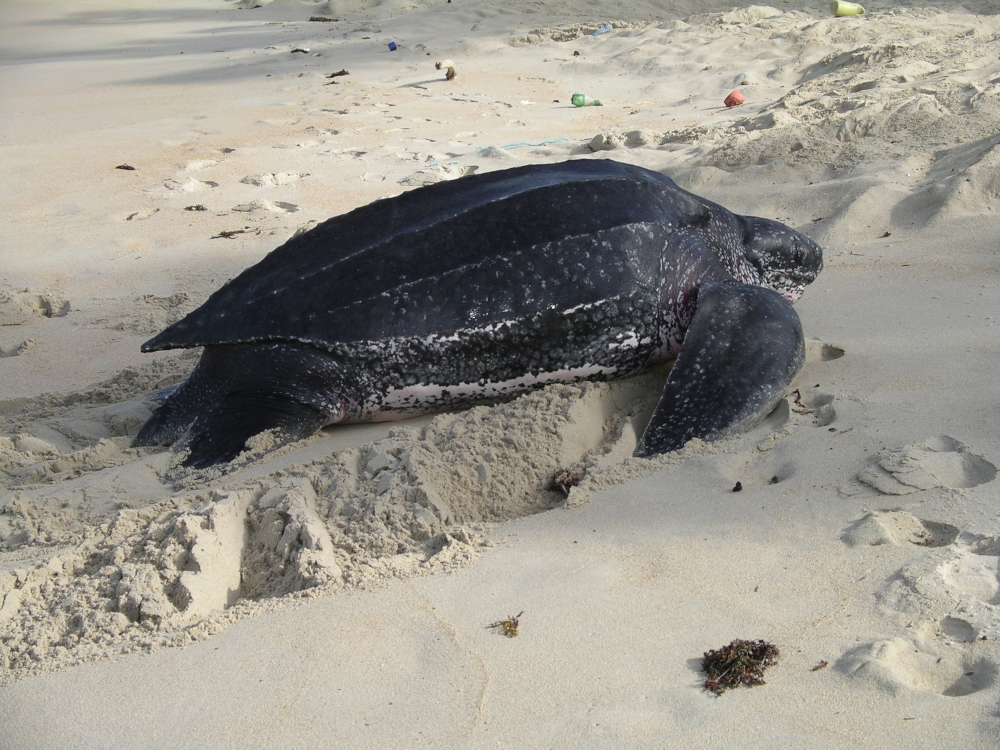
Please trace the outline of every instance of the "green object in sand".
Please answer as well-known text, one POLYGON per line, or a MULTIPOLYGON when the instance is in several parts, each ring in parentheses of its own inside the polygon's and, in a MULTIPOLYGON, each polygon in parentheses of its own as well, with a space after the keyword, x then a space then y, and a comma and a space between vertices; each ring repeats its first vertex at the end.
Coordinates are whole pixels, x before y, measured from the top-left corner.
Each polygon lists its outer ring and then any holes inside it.
POLYGON ((576 93, 572 95, 571 100, 572 104, 578 107, 589 106, 604 106, 600 100, 593 99, 583 94, 576 93))
POLYGON ((865 14, 865 9, 859 3, 848 2, 845 0, 833 0, 830 5, 830 9, 833 14, 839 16, 856 16, 865 14))

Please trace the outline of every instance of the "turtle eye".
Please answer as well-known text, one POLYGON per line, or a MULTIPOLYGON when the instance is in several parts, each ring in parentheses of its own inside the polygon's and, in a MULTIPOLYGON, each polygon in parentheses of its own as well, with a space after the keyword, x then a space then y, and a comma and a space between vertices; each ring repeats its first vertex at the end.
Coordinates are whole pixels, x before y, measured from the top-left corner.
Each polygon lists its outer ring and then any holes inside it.
POLYGON ((812 273, 819 273, 822 267, 822 250, 820 246, 809 238, 802 238, 796 244, 796 251, 794 257, 796 263, 803 269, 812 273))

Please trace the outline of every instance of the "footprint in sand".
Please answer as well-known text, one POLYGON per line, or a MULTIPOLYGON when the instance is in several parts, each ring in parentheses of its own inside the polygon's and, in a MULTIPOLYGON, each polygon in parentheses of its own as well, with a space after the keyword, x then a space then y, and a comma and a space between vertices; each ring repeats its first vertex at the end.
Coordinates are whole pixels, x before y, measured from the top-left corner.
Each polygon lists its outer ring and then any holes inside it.
POLYGON ((886 544, 901 546, 912 545, 924 547, 941 547, 949 545, 957 538, 960 530, 948 524, 919 519, 906 511, 896 510, 876 510, 868 513, 849 527, 840 538, 850 547, 876 546, 886 544))
POLYGON ((990 481, 996 477, 997 469, 992 463, 973 453, 962 443, 948 436, 937 436, 918 444, 907 446, 899 449, 880 452, 874 463, 857 476, 860 481, 884 494, 893 495, 903 495, 936 488, 971 488, 990 481))
POLYGON ((845 354, 844 349, 835 346, 816 339, 807 339, 805 343, 806 351, 806 360, 809 362, 823 362, 830 361, 842 358, 845 354))
POLYGON ((878 600, 887 611, 915 624, 927 635, 969 642, 983 638, 991 640, 1000 637, 1000 537, 980 535, 963 531, 950 524, 920 519, 904 510, 881 510, 868 513, 845 530, 841 540, 854 549, 887 544, 915 548, 926 548, 889 579, 878 594, 878 600))
POLYGON ((183 171, 191 172, 196 171, 217 165, 219 161, 215 160, 200 160, 194 161, 188 163, 184 166, 183 171))
POLYGON ((309 175, 290 172, 280 172, 276 173, 266 173, 258 175, 250 175, 245 177, 240 180, 241 183, 248 184, 260 187, 270 187, 281 186, 293 183, 304 177, 310 176, 309 175))
POLYGON ((281 214, 298 212, 298 205, 280 201, 254 200, 254 201, 236 206, 232 208, 233 211, 244 212, 253 212, 263 210, 281 214))
MULTIPOLYGON (((792 411, 798 414, 805 414, 812 415, 815 427, 827 427, 836 420, 837 412, 833 405, 834 395, 816 389, 816 387, 807 387, 803 386, 792 393, 789 404, 792 411)), ((810 339, 805 341, 806 353, 806 362, 811 363, 823 363, 842 358, 845 353, 843 349, 816 339, 810 339)))
POLYGON ((194 192, 199 192, 218 187, 218 183, 211 181, 200 181, 193 177, 189 177, 185 182, 179 182, 175 180, 170 180, 164 183, 165 187, 173 191, 194 192))
POLYGON ((148 294, 132 298, 129 303, 127 314, 106 319, 93 322, 106 325, 113 330, 127 331, 145 335, 156 333, 183 317, 196 306, 186 292, 178 292, 170 296, 160 296, 148 294))
POLYGON ((593 152, 608 150, 633 149, 649 145, 656 145, 661 142, 662 136, 647 130, 613 131, 599 134, 593 137, 588 145, 589 150, 593 152))
POLYGON ((9 345, 0 344, 0 359, 14 357, 18 356, 29 349, 35 346, 37 342, 31 339, 25 339, 17 343, 9 345))
POLYGON ((309 220, 304 224, 297 227, 293 233, 292 238, 297 237, 311 230, 318 225, 318 220, 309 220))
POLYGON ((895 574, 877 595, 880 603, 889 610, 908 618, 930 636, 965 642, 1000 639, 1000 538, 960 532, 952 543, 928 551, 917 556, 895 574))
MULTIPOLYGON (((133 461, 139 454, 130 448, 131 437, 102 438, 93 445, 67 453, 60 453, 56 447, 38 438, 28 435, 18 435, 15 439, 0 437, 0 487, 12 488, 57 482, 133 461)), ((152 412, 148 408, 138 405, 133 413, 110 414, 108 418, 112 425, 117 418, 121 431, 127 430, 126 423, 134 429, 133 436, 152 412)))
POLYGON ((820 427, 830 426, 836 419, 836 410, 833 405, 834 395, 819 391, 814 388, 799 388, 791 394, 791 410, 799 414, 811 414, 814 420, 814 425, 820 427))
POLYGON ((102 409, 103 422, 111 435, 117 437, 134 438, 152 413, 148 405, 139 401, 125 401, 112 404, 102 409))
POLYGON ((130 212, 121 218, 122 221, 134 221, 143 220, 148 218, 159 212, 159 208, 148 208, 138 211, 130 212))
POLYGON ((919 642, 899 637, 860 646, 846 653, 837 663, 837 668, 851 677, 868 682, 897 696, 907 689, 937 693, 949 697, 966 696, 992 686, 997 679, 998 666, 986 658, 969 655, 962 650, 936 644, 926 645, 919 642))
POLYGON ((848 651, 838 662, 838 668, 852 676, 867 680, 896 694, 903 689, 924 690, 951 697, 965 696, 994 685, 999 671, 994 644, 982 643, 1000 639, 1000 537, 962 532, 953 525, 922 520, 902 510, 871 512, 847 529, 842 540, 852 548, 886 544, 927 548, 891 576, 875 595, 880 608, 907 629, 907 636, 873 642, 848 651))
POLYGON ((488 146, 476 152, 476 156, 480 158, 505 161, 513 161, 519 158, 500 147, 494 146, 488 146))
POLYGON ((423 186, 460 177, 474 173, 478 170, 478 166, 470 166, 449 165, 445 166, 436 166, 416 172, 398 181, 399 185, 410 186, 423 186))
POLYGON ((0 290, 0 326, 11 326, 35 323, 45 318, 64 317, 70 312, 70 302, 61 296, 56 294, 35 292, 29 289, 15 290, 0 290))

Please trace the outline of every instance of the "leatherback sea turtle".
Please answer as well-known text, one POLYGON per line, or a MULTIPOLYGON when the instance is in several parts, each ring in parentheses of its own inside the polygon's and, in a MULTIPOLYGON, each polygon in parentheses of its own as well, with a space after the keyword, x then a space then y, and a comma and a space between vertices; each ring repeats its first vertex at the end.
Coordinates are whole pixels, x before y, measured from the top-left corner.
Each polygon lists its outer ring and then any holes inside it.
POLYGON ((185 466, 200 468, 234 459, 254 435, 271 430, 274 446, 303 438, 330 423, 406 417, 415 413, 505 397, 555 382, 625 378, 679 353, 660 400, 635 452, 643 457, 680 448, 693 437, 713 439, 754 426, 782 397, 805 357, 801 324, 790 304, 822 269, 822 251, 813 241, 775 221, 738 215, 681 189, 660 173, 609 160, 581 160, 525 166, 427 186, 353 210, 295 237, 213 293, 202 306, 144 344, 143 351, 204 346, 198 366, 144 424, 135 445, 167 444, 184 437, 185 466))

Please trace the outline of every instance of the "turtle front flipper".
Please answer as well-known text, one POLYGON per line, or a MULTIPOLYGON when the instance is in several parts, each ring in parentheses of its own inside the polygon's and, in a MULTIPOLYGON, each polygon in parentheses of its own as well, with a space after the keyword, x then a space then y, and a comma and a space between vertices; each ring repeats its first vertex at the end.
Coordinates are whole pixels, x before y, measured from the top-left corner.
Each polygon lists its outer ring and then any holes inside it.
POLYGON ((268 432, 266 447, 269 451, 312 435, 326 423, 328 415, 314 407, 279 393, 269 392, 237 391, 228 394, 221 399, 205 414, 197 418, 178 448, 179 452, 186 455, 181 462, 185 468, 203 469, 217 464, 231 461, 247 448, 247 443, 255 436, 268 432))
POLYGON ((646 457, 679 449, 693 438, 713 440, 749 430, 765 418, 783 397, 804 362, 805 352, 801 323, 791 304, 775 292, 761 287, 708 281, 699 287, 695 314, 686 334, 681 352, 669 376, 658 404, 633 455, 646 457))

